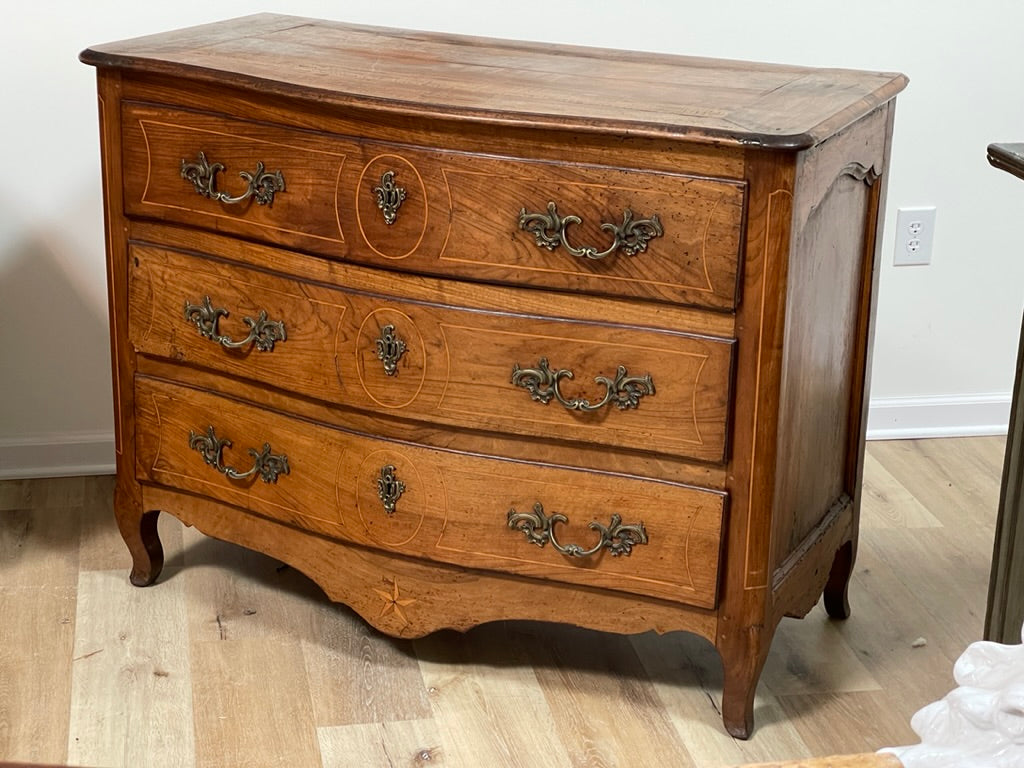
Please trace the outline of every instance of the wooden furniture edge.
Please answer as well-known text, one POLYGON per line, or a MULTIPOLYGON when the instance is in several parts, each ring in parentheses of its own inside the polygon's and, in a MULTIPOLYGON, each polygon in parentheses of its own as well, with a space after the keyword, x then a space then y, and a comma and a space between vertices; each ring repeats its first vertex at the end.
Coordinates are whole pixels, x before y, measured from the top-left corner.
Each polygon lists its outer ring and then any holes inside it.
POLYGON ((463 632, 485 623, 508 620, 507 601, 519 602, 515 619, 575 624, 564 617, 578 612, 592 595, 600 598, 601 610, 588 610, 587 628, 619 634, 686 631, 713 641, 716 623, 715 612, 679 603, 553 581, 480 570, 386 553, 303 531, 231 505, 160 486, 142 485, 143 508, 150 510, 166 510, 169 515, 211 537, 264 553, 298 570, 319 586, 331 601, 345 605, 378 630, 395 637, 416 638, 447 629, 463 632), (400 592, 402 599, 396 612, 383 593, 400 592), (331 569, 339 562, 346 562, 344 570, 331 569), (436 613, 430 608, 443 605, 445 610, 436 613))
MULTIPOLYGON (((377 98, 364 94, 350 94, 309 86, 293 86, 286 82, 160 59, 150 54, 116 51, 118 46, 131 48, 141 42, 162 39, 161 34, 88 47, 78 55, 81 62, 97 68, 187 77, 198 81, 258 90, 269 95, 298 98, 345 108, 357 107, 394 117, 412 117, 439 120, 451 119, 500 127, 526 127, 578 133, 617 133, 632 137, 677 139, 696 143, 791 152, 808 149, 824 141, 895 98, 910 81, 904 74, 893 72, 870 72, 886 81, 869 94, 807 130, 793 133, 767 133, 744 129, 731 130, 683 123, 667 123, 639 120, 600 118, 577 120, 536 112, 509 112, 377 98)), ((326 22, 366 31, 421 36, 456 45, 483 43, 493 47, 539 52, 551 49, 549 44, 467 35, 460 35, 338 22, 326 22)), ((630 61, 669 62, 685 59, 695 62, 712 62, 717 66, 739 66, 750 62, 662 53, 642 52, 578 45, 560 45, 559 50, 566 53, 592 57, 613 56, 630 61)), ((193 27, 189 31, 228 29, 230 24, 243 21, 260 22, 270 31, 324 21, 306 17, 262 13, 193 27)), ((775 65, 794 74, 825 71, 852 72, 847 68, 826 68, 775 65)))
MULTIPOLYGON (((1024 620, 1024 598, 1019 587, 1024 581, 1024 527, 1020 524, 1024 508, 1024 414, 1021 407, 1024 402, 1024 321, 1022 324, 1015 373, 1011 412, 1009 421, 993 547, 993 553, 983 639, 1008 644, 1020 642, 1022 624, 1024 620)), ((991 144, 988 148, 988 160, 993 167, 1006 171, 1024 180, 1024 143, 1009 144, 991 144)))

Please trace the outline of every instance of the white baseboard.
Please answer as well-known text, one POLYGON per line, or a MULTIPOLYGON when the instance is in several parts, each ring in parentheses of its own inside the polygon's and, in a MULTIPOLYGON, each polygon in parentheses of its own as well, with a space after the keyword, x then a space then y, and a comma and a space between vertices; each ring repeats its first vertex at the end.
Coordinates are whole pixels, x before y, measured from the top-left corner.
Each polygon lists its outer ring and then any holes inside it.
POLYGON ((870 401, 868 418, 867 439, 872 440, 995 435, 1006 434, 1009 421, 1011 392, 960 396, 944 396, 877 398, 870 401))
POLYGON ((0 479, 18 479, 36 477, 54 477, 84 475, 112 474, 116 470, 113 432, 77 432, 73 433, 39 435, 0 439, 0 479))

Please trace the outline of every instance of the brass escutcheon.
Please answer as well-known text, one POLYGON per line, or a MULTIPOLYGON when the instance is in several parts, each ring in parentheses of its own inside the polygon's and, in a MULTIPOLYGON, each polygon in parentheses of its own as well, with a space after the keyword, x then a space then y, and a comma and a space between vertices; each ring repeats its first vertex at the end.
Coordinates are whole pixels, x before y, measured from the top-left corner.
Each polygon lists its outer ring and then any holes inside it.
POLYGON ((378 207, 382 212, 386 224, 391 225, 396 221, 399 208, 406 197, 406 190, 394 183, 395 171, 388 170, 382 176, 379 185, 373 187, 378 207))
POLYGON ((405 484, 397 478, 394 465, 386 465, 381 468, 377 482, 378 496, 383 505, 385 513, 390 516, 395 513, 397 503, 406 489, 405 484))
POLYGON ((386 375, 392 376, 398 373, 397 365, 407 348, 406 343, 396 335, 394 325, 388 324, 381 329, 380 335, 375 342, 377 358, 382 362, 386 375))

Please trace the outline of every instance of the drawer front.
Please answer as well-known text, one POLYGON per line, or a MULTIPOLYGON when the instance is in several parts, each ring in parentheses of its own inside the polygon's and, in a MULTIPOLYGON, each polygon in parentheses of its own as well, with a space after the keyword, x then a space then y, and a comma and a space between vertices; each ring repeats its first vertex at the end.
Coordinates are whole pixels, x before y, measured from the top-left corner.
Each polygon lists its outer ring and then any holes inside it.
POLYGON ((733 348, 732 341, 672 332, 479 310, 401 300, 401 277, 382 275, 380 295, 325 286, 136 242, 131 247, 129 297, 129 334, 138 352, 196 364, 334 403, 442 424, 543 438, 587 442, 714 461, 725 458, 733 348))
POLYGON ((413 557, 657 597, 707 608, 715 607, 725 495, 677 484, 452 453, 410 444, 391 442, 301 421, 203 391, 187 389, 162 381, 139 377, 137 381, 137 471, 139 479, 214 498, 312 532, 413 557))
MULTIPOLYGON (((358 140, 131 103, 124 110, 125 207, 128 214, 169 220, 243 235, 332 257, 408 271, 601 294, 631 296, 720 309, 734 308, 746 193, 743 181, 478 155, 358 140), (262 187, 273 188, 272 200, 259 197, 262 187)), ((610 162, 628 165, 628 156, 610 155, 610 162)))

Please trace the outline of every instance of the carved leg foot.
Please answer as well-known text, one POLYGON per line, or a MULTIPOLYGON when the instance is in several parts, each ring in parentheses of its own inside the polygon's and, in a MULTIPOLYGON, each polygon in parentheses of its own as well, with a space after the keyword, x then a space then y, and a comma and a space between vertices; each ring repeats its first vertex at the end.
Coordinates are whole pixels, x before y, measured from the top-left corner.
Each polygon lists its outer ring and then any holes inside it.
POLYGON ((851 613, 848 598, 848 586, 852 576, 855 556, 853 541, 848 541, 837 551, 832 565, 829 578, 824 590, 824 603, 827 614, 831 617, 837 619, 847 619, 851 613))
POLYGON ((722 716, 725 727, 729 734, 735 738, 745 740, 749 738, 753 730, 753 705, 757 682, 737 679, 727 673, 723 690, 722 711, 722 716))
POLYGON ((754 698, 761 672, 765 663, 773 632, 761 627, 756 626, 738 630, 736 638, 721 635, 719 649, 723 665, 722 719, 727 731, 735 738, 745 740, 749 738, 753 730, 754 698))
POLYGON ((131 554, 133 562, 130 578, 132 584, 140 587, 152 585, 159 576, 163 566, 164 555, 157 528, 159 511, 142 512, 141 504, 122 491, 119 486, 115 493, 115 509, 119 530, 131 554))

